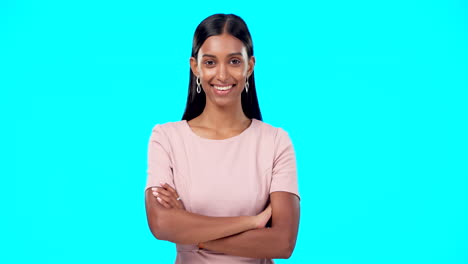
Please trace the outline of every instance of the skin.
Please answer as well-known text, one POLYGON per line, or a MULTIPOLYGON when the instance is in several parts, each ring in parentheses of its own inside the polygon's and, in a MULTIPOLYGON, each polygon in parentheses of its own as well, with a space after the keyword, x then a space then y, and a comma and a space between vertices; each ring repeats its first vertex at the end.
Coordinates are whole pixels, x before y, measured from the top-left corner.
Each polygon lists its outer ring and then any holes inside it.
POLYGON ((187 122, 194 132, 202 137, 212 139, 225 139, 239 134, 249 126, 251 121, 243 112, 241 102, 241 94, 244 88, 247 78, 252 74, 255 63, 255 56, 248 58, 246 48, 240 40, 228 34, 224 34, 216 36, 212 36, 207 39, 200 48, 197 58, 190 57, 190 66, 192 71, 195 76, 199 76, 202 88, 206 95, 206 104, 203 112, 197 117, 187 122), (220 96, 216 94, 213 85, 219 85, 224 86, 230 84, 234 85, 228 96, 220 96))
MULTIPOLYGON (((270 194, 270 205, 262 212, 255 216, 225 217, 210 217, 194 214, 186 211, 182 201, 177 199, 178 193, 164 182, 158 187, 147 189, 146 194, 146 205, 149 226, 156 238, 184 244, 197 244, 201 242, 202 246, 207 249, 232 255, 256 258, 289 258, 294 249, 298 231, 300 212, 299 199, 296 195, 286 192, 274 192, 270 194), (271 216, 272 224, 271 228, 264 228, 271 216)), ((206 105, 202 114, 188 122, 192 130, 201 137, 212 139, 224 139, 238 135, 250 125, 251 121, 243 112, 241 102, 241 95, 247 78, 252 74, 255 63, 255 57, 248 58, 245 47, 240 40, 228 34, 223 34, 216 36, 211 36, 202 44, 197 58, 190 58, 190 64, 193 74, 200 77, 200 81, 206 96, 206 105), (233 88, 228 95, 216 95, 213 85, 219 85, 223 86, 232 84, 233 88)))

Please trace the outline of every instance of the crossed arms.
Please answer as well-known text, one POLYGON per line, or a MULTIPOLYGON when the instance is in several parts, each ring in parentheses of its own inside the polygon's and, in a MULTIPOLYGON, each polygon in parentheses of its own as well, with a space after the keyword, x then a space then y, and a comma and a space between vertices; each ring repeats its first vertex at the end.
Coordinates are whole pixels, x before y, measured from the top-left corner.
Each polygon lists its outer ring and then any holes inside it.
MULTIPOLYGON (((215 251, 237 256, 256 258, 290 258, 295 246, 298 230, 300 212, 299 199, 296 195, 288 192, 274 192, 270 194, 272 224, 271 228, 264 228, 265 222, 265 216, 268 212, 263 212, 256 216, 222 217, 212 217, 191 213, 175 206, 164 206, 156 198, 149 187, 145 193, 145 201, 148 224, 153 235, 158 239, 183 244, 197 244, 202 242, 204 248, 215 251)), ((175 201, 172 196, 171 201, 175 201)))

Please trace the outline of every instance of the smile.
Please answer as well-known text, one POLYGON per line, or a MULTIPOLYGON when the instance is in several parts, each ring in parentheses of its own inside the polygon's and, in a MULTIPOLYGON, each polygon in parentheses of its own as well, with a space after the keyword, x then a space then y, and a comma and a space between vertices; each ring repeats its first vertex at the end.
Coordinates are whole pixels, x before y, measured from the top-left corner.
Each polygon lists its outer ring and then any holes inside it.
POLYGON ((231 89, 234 85, 225 86, 221 86, 213 85, 214 88, 220 91, 225 91, 231 89))

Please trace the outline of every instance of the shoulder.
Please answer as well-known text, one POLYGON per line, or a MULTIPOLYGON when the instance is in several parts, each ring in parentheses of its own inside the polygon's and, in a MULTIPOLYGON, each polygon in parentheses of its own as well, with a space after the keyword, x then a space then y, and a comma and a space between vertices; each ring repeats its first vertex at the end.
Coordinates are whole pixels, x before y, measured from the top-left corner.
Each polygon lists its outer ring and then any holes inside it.
POLYGON ((267 137, 274 140, 276 142, 277 142, 290 139, 287 131, 281 127, 274 126, 268 123, 259 120, 255 120, 257 124, 256 126, 257 130, 257 133, 263 137, 267 137))
POLYGON ((162 123, 155 124, 152 129, 152 132, 163 133, 169 133, 180 130, 185 124, 186 121, 184 120, 180 121, 178 121, 162 123))
POLYGON ((183 131, 185 124, 186 120, 181 120, 183 121, 179 121, 162 123, 155 124, 152 129, 151 138, 156 140, 161 141, 171 142, 173 138, 176 138, 181 137, 184 135, 183 131))

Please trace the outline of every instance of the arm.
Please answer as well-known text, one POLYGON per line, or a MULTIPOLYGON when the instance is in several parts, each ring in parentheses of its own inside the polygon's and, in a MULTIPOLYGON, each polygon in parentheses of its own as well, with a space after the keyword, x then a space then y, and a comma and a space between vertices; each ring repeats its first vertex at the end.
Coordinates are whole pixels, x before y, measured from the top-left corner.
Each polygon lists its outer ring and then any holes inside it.
POLYGON ((147 215, 147 219, 151 232, 157 239, 170 241, 175 243, 188 244, 196 244, 202 241, 207 241, 214 240, 256 228, 259 224, 259 216, 221 217, 210 217, 196 214, 174 208, 166 208, 157 201, 155 196, 151 193, 151 187, 145 191, 145 202, 147 215))
POLYGON ((295 246, 298 230, 300 212, 299 199, 296 195, 286 192, 274 192, 270 194, 272 210, 272 227, 247 231, 240 234, 207 242, 202 243, 202 246, 207 249, 232 255, 256 258, 290 258, 295 246))

